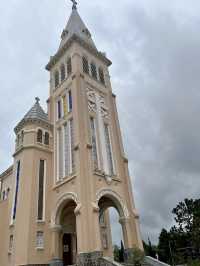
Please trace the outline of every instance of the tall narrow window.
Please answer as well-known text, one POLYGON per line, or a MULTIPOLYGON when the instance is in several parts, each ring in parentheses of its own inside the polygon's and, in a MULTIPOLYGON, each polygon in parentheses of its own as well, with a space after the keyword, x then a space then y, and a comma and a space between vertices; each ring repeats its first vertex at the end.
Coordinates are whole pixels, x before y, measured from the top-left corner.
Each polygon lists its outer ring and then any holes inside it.
POLYGON ((96 131, 95 120, 92 116, 90 119, 91 134, 92 150, 92 154, 95 171, 96 170, 98 169, 98 157, 97 146, 96 131))
POLYGON ((72 72, 72 65, 71 58, 68 58, 67 61, 67 71, 68 77, 72 72))
POLYGON ((65 117, 66 117, 68 112, 67 105, 66 95, 64 95, 62 96, 63 108, 63 112, 65 117))
POLYGON ((99 79, 102 84, 105 84, 105 81, 104 72, 102 68, 99 68, 99 79))
POLYGON ((83 68, 83 72, 87 74, 89 74, 89 65, 88 61, 86 57, 83 57, 82 60, 83 68))
POLYGON ((61 101, 59 100, 57 103, 57 109, 58 119, 60 119, 62 115, 61 105, 61 101))
POLYGON ((57 164, 58 170, 58 180, 62 179, 63 177, 63 138, 62 129, 60 129, 62 128, 58 129, 58 144, 57 142, 58 152, 57 154, 58 158, 57 164))
POLYGON ((24 140, 24 131, 22 129, 21 136, 21 141, 23 144, 24 140))
POLYGON ((45 183, 45 162, 44 160, 40 160, 39 171, 39 179, 38 196, 38 218, 37 216, 38 221, 40 221, 44 220, 44 201, 45 197, 44 193, 45 183))
POLYGON ((70 172, 70 147, 69 132, 69 128, 67 122, 64 126, 64 155, 65 171, 65 176, 69 176, 70 172))
POLYGON ((37 141, 38 143, 42 143, 42 141, 43 133, 41 129, 39 129, 37 133, 37 141))
POLYGON ((44 143, 45 145, 49 145, 49 133, 47 132, 45 132, 45 138, 44 143))
POLYGON ((43 249, 44 247, 44 232, 40 231, 38 231, 36 237, 36 247, 39 249, 43 249))
POLYGON ((109 169, 109 173, 112 177, 114 174, 114 167, 112 154, 112 150, 110 137, 109 126, 106 124, 104 124, 105 139, 106 143, 106 147, 107 157, 109 169))
POLYGON ((73 122, 72 118, 69 122, 69 126, 70 138, 70 150, 71 160, 70 165, 71 163, 70 168, 70 174, 71 174, 75 171, 75 167, 74 154, 74 129, 73 122))
POLYGON ((17 167, 16 180, 15 195, 14 200, 13 213, 12 217, 13 221, 14 221, 16 217, 17 203, 18 198, 19 184, 20 168, 20 161, 17 162, 17 167))
POLYGON ((93 78, 97 80, 97 69, 95 64, 93 63, 91 63, 91 74, 93 78))
POLYGON ((59 73, 57 70, 54 75, 55 89, 59 84, 59 73))
POLYGON ((72 110, 72 96, 71 89, 68 93, 68 112, 71 112, 72 110))
POLYGON ((65 70, 65 66, 66 65, 62 64, 60 69, 61 71, 61 81, 65 80, 66 74, 65 70))

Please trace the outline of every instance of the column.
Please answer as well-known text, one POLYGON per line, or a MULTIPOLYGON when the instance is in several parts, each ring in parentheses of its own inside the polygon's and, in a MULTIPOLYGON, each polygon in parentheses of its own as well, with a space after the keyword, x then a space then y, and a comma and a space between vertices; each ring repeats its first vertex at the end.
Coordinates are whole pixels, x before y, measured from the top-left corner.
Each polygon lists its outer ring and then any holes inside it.
POLYGON ((52 245, 51 248, 51 255, 52 259, 50 263, 50 266, 63 266, 62 260, 61 260, 59 255, 60 241, 60 235, 62 228, 60 225, 53 225, 51 228, 52 245))

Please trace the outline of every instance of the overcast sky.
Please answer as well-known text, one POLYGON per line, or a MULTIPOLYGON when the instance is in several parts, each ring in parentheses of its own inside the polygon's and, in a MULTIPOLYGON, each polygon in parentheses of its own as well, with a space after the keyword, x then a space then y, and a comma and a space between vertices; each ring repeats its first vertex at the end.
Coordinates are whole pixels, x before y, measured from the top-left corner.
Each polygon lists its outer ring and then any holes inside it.
MULTIPOLYGON (((151 238, 155 243, 162 227, 169 228, 173 222, 171 210, 180 201, 187 197, 199 197, 200 187, 200 44, 200 0, 194 0, 108 0, 94 1, 81 0, 78 7, 79 12, 92 34, 98 49, 106 52, 113 63, 110 69, 112 80, 113 90, 117 97, 118 108, 123 135, 125 147, 129 160, 130 171, 134 186, 135 201, 141 217, 141 229, 144 239, 151 238)), ((43 107, 47 108, 45 102, 48 96, 48 74, 44 69, 49 57, 55 53, 58 47, 61 33, 71 12, 71 4, 69 0, 8 0, 0 2, 0 100, 0 171, 5 170, 12 162, 12 154, 14 150, 14 139, 13 128, 33 104, 35 96, 40 96, 43 107)))

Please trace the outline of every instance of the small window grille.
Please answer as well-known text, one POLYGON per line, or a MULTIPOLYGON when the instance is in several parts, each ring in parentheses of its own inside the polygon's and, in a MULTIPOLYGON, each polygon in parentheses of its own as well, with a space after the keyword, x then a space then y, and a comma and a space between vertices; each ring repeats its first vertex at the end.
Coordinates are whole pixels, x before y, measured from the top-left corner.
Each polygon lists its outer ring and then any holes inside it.
POLYGON ((61 105, 61 101, 59 100, 57 103, 57 109, 58 107, 57 111, 58 113, 57 112, 58 116, 58 119, 60 119, 62 115, 61 105))
POLYGON ((38 231, 36 237, 36 247, 41 249, 44 248, 44 233, 42 231, 38 231))
POLYGON ((82 58, 83 68, 83 72, 87 74, 89 74, 89 65, 88 61, 86 57, 84 57, 82 58))
POLYGON ((37 133, 37 141, 38 143, 42 143, 42 137, 43 133, 41 129, 39 129, 37 133))
POLYGON ((97 80, 97 69, 95 64, 93 63, 91 63, 91 74, 93 78, 97 80))
POLYGON ((71 89, 68 93, 68 112, 72 112, 72 96, 71 89))
POLYGON ((54 76, 55 84, 55 89, 59 84, 59 73, 60 72, 56 71, 54 76))
POLYGON ((45 145, 49 145, 49 133, 47 132, 45 132, 45 138, 44 143, 45 145))
POLYGON ((67 73, 69 76, 72 72, 72 65, 71 58, 68 58, 67 63, 67 73))
POLYGON ((61 66, 61 81, 65 80, 66 74, 65 70, 65 66, 63 63, 61 66))
POLYGON ((105 85, 105 80, 104 73, 102 68, 99 68, 99 79, 101 83, 105 85))

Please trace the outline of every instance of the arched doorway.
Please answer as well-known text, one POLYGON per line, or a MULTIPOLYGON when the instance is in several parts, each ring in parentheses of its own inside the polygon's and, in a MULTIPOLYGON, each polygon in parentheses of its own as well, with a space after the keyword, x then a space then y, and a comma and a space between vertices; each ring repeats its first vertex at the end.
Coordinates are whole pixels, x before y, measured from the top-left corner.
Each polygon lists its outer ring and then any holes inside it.
POLYGON ((72 193, 66 193, 61 196, 56 205, 55 210, 52 215, 52 260, 61 263, 58 265, 66 266, 76 264, 77 254, 77 241, 76 216, 75 214, 77 210, 78 202, 76 194, 72 193))
POLYGON ((76 209, 76 204, 75 202, 71 200, 72 201, 67 202, 63 208, 61 214, 60 219, 60 223, 62 230, 61 229, 60 243, 61 249, 60 247, 61 255, 61 256, 63 260, 63 266, 71 265, 76 264, 77 248, 76 224, 76 217, 74 213, 75 207, 76 209))
POLYGON ((105 256, 114 257, 117 261, 122 262, 124 262, 124 249, 127 243, 126 242, 126 237, 124 234, 124 225, 121 220, 124 220, 125 216, 122 204, 121 203, 118 198, 113 195, 104 193, 105 194, 100 197, 98 201, 99 213, 99 224, 100 228, 101 240, 103 255, 105 256), (117 255, 114 251, 114 247, 119 249, 119 254, 117 255), (119 236, 117 236, 112 233, 117 232, 119 236))

